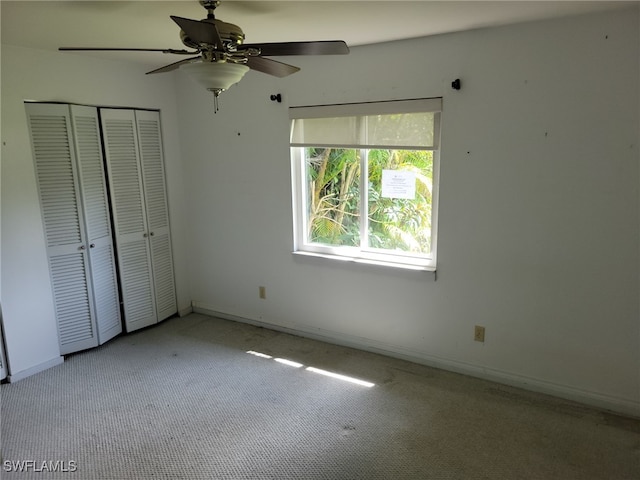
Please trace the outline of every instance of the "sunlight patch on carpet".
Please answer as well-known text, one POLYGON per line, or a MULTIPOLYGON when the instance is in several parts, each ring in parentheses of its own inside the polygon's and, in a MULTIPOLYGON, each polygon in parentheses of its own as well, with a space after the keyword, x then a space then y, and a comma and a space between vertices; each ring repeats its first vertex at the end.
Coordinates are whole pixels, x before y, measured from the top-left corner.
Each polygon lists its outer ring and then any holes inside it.
MULTIPOLYGON (((307 371, 343 381, 370 388, 376 385, 373 383, 353 377, 325 370, 310 366, 309 366, 304 369, 307 371)), ((304 364, 287 359, 281 358, 275 358, 267 354, 250 350, 245 353, 262 358, 268 359, 272 359, 277 362, 286 365, 296 368, 300 368, 304 366, 304 364)))

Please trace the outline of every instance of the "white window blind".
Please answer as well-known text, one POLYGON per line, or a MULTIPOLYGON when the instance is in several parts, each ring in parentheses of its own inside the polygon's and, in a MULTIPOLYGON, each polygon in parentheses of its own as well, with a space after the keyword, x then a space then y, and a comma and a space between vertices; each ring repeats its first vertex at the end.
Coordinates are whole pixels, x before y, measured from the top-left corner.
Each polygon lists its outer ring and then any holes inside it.
POLYGON ((425 99, 302 107, 291 107, 289 111, 292 122, 291 137, 291 146, 296 147, 312 146, 317 147, 364 148, 385 148, 427 150, 434 150, 438 149, 439 130, 439 117, 442 106, 442 99, 438 98, 425 99))

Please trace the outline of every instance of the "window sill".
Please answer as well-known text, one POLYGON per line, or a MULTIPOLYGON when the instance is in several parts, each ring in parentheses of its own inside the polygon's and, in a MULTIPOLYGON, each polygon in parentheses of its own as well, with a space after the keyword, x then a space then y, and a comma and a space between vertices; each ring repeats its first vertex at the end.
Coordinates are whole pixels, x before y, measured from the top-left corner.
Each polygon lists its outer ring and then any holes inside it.
POLYGON ((433 272, 435 276, 436 267, 392 262, 375 260, 370 259, 337 255, 304 251, 293 251, 293 255, 304 257, 318 258, 346 263, 352 263, 370 265, 403 270, 429 272, 433 272))

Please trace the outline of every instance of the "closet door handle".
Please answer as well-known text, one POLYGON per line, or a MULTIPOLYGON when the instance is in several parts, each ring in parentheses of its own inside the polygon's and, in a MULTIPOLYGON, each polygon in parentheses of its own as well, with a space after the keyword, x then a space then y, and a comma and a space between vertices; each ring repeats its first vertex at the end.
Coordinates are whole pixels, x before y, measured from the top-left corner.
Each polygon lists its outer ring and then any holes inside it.
POLYGON ((145 232, 143 235, 144 238, 147 238, 148 236, 147 232, 146 234, 145 232))
POLYGON ((95 248, 95 244, 93 243, 91 243, 90 246, 90 248, 95 248))
POLYGON ((150 234, 150 236, 154 236, 154 232, 150 232, 149 236, 150 234))
POLYGON ((81 245, 79 248, 79 250, 85 250, 86 248, 86 246, 85 245, 81 245))

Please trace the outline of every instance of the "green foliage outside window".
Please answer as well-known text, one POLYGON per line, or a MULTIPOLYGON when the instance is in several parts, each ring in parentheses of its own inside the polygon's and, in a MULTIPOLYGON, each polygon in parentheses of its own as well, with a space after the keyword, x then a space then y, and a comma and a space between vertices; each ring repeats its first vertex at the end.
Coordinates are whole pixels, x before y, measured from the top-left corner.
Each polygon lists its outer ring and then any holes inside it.
POLYGON ((433 152, 420 150, 390 150, 386 149, 368 150, 332 148, 306 148, 308 193, 308 228, 307 237, 310 242, 338 246, 352 246, 424 254, 431 253, 431 232, 433 177, 433 152), (416 180, 416 193, 414 199, 387 198, 382 196, 382 170, 401 170, 414 172, 416 180), (360 189, 361 155, 366 155, 368 173, 367 186, 367 204, 368 228, 365 236, 361 235, 361 194, 360 189), (367 246, 360 244, 368 240, 367 246))

